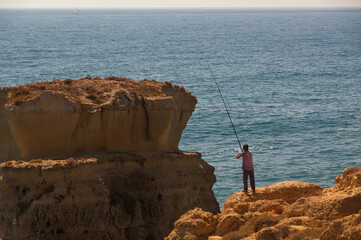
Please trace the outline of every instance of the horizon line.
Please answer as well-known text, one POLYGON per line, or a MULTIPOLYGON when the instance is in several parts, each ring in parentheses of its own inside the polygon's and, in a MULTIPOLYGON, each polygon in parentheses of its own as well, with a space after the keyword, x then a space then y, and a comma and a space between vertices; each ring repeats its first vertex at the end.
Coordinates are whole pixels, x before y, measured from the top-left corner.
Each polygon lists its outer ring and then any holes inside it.
POLYGON ((76 6, 72 7, 0 7, 0 9, 20 9, 24 10, 37 9, 52 9, 50 10, 57 9, 73 9, 75 8, 80 9, 78 8, 85 9, 93 9, 91 10, 101 9, 106 10, 106 9, 110 10, 117 9, 165 9, 163 10, 170 9, 229 9, 227 10, 233 9, 237 10, 238 9, 361 9, 361 5, 359 6, 308 6, 310 7, 304 6, 298 6, 290 7, 286 6, 268 7, 80 7, 76 6))

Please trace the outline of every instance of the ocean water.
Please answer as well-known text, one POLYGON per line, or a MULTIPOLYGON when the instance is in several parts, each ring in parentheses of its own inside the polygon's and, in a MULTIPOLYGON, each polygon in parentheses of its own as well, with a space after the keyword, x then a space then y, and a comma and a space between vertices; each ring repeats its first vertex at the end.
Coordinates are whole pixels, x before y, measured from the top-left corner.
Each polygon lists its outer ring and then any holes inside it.
POLYGON ((197 107, 184 132, 180 144, 180 150, 201 152, 204 160, 214 166, 217 179, 213 189, 221 207, 227 197, 243 188, 241 162, 235 158, 239 148, 207 63, 211 66, 227 104, 241 142, 249 144, 254 157, 256 185, 259 187, 286 180, 313 182, 325 187, 333 186, 335 177, 346 167, 361 166, 361 9, 245 10, 209 10, 205 9, 191 10, 79 10, 75 16, 72 9, 66 10, 0 10, 0 86, 12 86, 36 81, 71 78, 77 79, 87 75, 105 77, 110 75, 127 77, 139 80, 144 78, 184 85, 198 100, 197 107))

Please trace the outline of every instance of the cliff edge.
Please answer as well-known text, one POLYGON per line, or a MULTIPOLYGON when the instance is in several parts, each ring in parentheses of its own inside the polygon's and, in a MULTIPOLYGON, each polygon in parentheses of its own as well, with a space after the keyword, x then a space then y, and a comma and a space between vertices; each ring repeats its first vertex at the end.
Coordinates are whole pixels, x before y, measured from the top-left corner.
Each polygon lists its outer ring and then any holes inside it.
POLYGON ((202 160, 200 153, 190 153, 179 151, 178 146, 182 132, 195 108, 196 98, 181 86, 147 80, 135 81, 126 78, 110 77, 102 79, 87 77, 79 80, 56 80, 0 89, 0 239, 9 240, 34 239, 98 239, 147 240, 162 239, 169 234, 176 219, 189 210, 198 207, 214 213, 219 212, 219 205, 211 189, 215 181, 214 168, 202 160))
POLYGON ((72 156, 78 154, 97 152, 155 151, 177 151, 182 132, 194 110, 197 99, 181 86, 173 85, 167 82, 162 83, 151 80, 135 81, 127 78, 109 77, 104 79, 87 77, 79 80, 57 80, 49 82, 41 82, 14 87, 7 87, 0 89, 0 162, 9 160, 54 157, 72 156))
POLYGON ((337 183, 334 187, 325 189, 313 183, 290 181, 278 183, 257 189, 257 194, 238 192, 228 197, 220 214, 215 215, 199 208, 189 211, 176 221, 172 232, 165 240, 179 240, 183 239, 192 240, 237 240, 241 239, 250 240, 273 240, 288 239, 297 240, 305 239, 312 240, 316 239, 327 240, 341 239, 346 240, 352 240, 361 239, 361 167, 346 168, 342 174, 335 179, 337 183))

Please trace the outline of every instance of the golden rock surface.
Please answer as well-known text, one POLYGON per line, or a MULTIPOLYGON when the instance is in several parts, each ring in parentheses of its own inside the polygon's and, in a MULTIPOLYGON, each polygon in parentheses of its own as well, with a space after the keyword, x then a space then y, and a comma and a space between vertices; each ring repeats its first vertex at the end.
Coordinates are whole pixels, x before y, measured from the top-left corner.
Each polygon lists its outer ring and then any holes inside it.
POLYGON ((256 189, 256 194, 250 193, 238 192, 228 197, 221 212, 216 215, 198 208, 189 211, 175 222, 173 230, 166 240, 179 240, 183 239, 192 240, 211 240, 215 239, 230 240, 244 239, 249 240, 292 239, 318 239, 325 240, 344 239, 350 240, 361 239, 361 167, 346 168, 341 176, 336 177, 337 184, 333 187, 326 189, 312 183, 290 181, 278 183, 256 189))

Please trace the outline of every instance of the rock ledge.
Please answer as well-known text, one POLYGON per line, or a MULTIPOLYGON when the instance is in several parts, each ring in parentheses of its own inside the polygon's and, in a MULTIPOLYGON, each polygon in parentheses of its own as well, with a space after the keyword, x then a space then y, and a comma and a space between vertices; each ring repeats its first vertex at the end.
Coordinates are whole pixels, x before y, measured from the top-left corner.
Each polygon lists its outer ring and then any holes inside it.
POLYGON ((291 181, 279 183, 257 189, 257 194, 246 194, 242 191, 234 194, 227 199, 221 213, 216 215, 198 208, 189 211, 176 221, 173 230, 166 240, 179 240, 183 239, 192 240, 234 240, 238 239, 257 240, 284 239, 318 239, 325 240, 344 239, 350 240, 361 239, 361 167, 346 168, 341 175, 335 178, 337 183, 333 188, 324 189, 316 184, 291 181))

